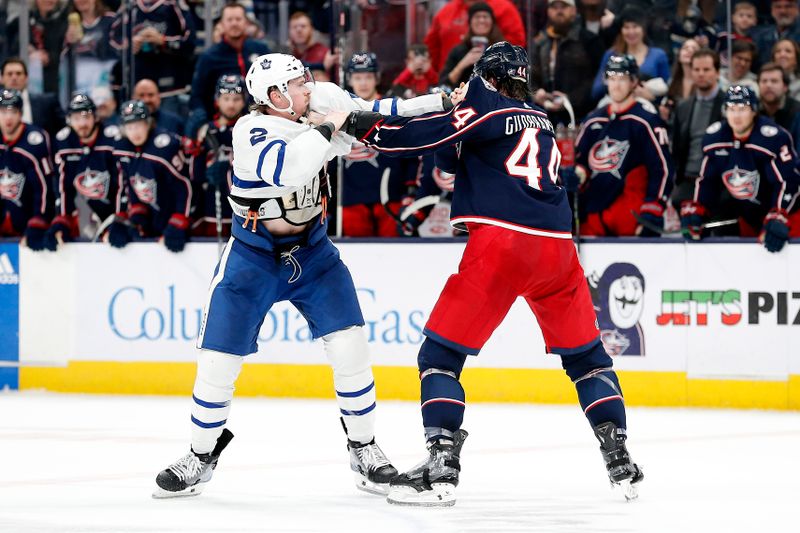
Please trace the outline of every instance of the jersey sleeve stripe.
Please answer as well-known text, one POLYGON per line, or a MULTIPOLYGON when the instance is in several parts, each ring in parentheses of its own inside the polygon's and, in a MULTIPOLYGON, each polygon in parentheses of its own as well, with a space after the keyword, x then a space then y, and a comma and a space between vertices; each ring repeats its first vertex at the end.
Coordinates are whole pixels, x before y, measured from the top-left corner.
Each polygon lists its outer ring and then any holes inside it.
POLYGON ((633 115, 628 115, 623 118, 631 118, 643 124, 659 156, 661 163, 663 172, 658 194, 658 198, 660 199, 664 196, 664 192, 669 178, 669 167, 661 146, 656 138, 650 123, 640 117, 633 115))

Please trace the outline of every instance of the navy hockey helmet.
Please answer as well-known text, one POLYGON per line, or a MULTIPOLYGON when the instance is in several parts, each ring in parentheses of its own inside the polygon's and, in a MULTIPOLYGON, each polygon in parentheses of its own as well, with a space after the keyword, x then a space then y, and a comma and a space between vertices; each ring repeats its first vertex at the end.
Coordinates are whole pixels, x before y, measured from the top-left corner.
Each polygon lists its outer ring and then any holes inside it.
POLYGON ((121 122, 123 125, 138 121, 147 120, 151 117, 149 110, 143 101, 138 100, 129 100, 123 104, 119 113, 121 122))
POLYGON ((76 92, 72 96, 68 104, 67 110, 67 114, 80 113, 90 113, 94 114, 96 111, 96 106, 92 99, 87 94, 76 92))
POLYGON ((23 100, 20 92, 13 89, 3 89, 0 93, 0 108, 4 109, 9 108, 14 108, 22 112, 23 104, 23 100))
POLYGON ((244 88, 245 90, 244 80, 240 75, 232 74, 221 75, 217 81, 215 91, 215 98, 217 98, 223 94, 233 94, 244 95, 244 88))
POLYGON ((474 75, 487 79, 492 78, 498 81, 506 79, 510 79, 529 83, 529 65, 527 53, 522 47, 513 45, 505 41, 501 41, 488 47, 475 64, 473 69, 474 75))
POLYGON ((377 74, 379 70, 378 60, 376 54, 367 51, 355 52, 348 62, 345 70, 348 74, 364 72, 377 74))
POLYGON ((743 105, 750 106, 754 112, 758 112, 758 98, 755 93, 750 87, 739 85, 734 85, 728 88, 724 101, 724 108, 735 105, 743 105))
POLYGON ((611 73, 618 74, 624 74, 637 79, 639 78, 639 69, 635 58, 629 54, 612 54, 606 62, 604 73, 604 77, 608 77, 611 73))

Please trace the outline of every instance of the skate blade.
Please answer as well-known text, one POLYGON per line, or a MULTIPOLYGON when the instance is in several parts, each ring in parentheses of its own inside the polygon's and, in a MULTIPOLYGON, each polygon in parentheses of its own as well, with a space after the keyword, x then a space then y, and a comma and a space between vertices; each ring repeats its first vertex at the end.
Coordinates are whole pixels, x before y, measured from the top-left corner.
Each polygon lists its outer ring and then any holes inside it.
POLYGON ((455 486, 448 483, 432 483, 432 490, 419 492, 411 487, 405 486, 391 486, 387 498, 387 502, 391 504, 405 506, 434 507, 447 507, 454 506, 456 502, 455 491, 455 486))
POLYGON ((204 488, 205 483, 201 483, 180 491, 168 491, 158 487, 156 489, 152 494, 152 498, 157 499, 166 499, 190 497, 200 495, 204 488))
POLYGON ((388 494, 389 490, 389 483, 376 483, 369 480, 363 475, 354 472, 354 477, 356 488, 362 491, 372 494, 384 496, 388 494))
POLYGON ((627 479, 616 483, 612 482, 612 488, 616 491, 621 492, 624 497, 626 501, 632 501, 638 499, 639 494, 637 484, 632 483, 630 479, 627 479))

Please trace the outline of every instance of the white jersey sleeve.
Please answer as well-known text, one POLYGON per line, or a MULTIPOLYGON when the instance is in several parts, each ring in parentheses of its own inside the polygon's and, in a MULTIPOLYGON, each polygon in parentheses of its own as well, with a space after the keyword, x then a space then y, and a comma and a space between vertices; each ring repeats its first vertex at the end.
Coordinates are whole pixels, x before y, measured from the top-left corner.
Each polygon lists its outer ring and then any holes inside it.
POLYGON ((271 116, 252 113, 237 121, 233 133, 233 186, 231 190, 232 195, 247 197, 274 197, 284 195, 315 178, 323 166, 336 155, 332 152, 330 142, 317 130, 305 124, 271 116))
POLYGON ((439 112, 443 111, 441 94, 432 94, 420 96, 406 100, 395 98, 378 99, 373 101, 367 101, 350 94, 331 82, 316 82, 313 87, 310 108, 317 113, 326 114, 331 110, 346 111, 354 111, 361 110, 378 112, 384 115, 395 115, 411 117, 431 112, 439 112))

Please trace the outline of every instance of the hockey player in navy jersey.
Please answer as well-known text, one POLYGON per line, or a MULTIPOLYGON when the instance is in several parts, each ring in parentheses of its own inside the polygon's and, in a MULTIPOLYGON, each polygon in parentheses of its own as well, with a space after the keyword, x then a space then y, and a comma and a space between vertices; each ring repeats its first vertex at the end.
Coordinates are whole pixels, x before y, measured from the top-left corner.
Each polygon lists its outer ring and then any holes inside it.
POLYGON ((580 403, 596 435, 612 483, 623 487, 626 497, 633 498, 643 476, 626 451, 626 420, 622 392, 610 358, 603 348, 589 290, 572 241, 570 208, 565 190, 556 184, 560 155, 555 142, 554 130, 544 110, 526 104, 530 97, 527 54, 523 49, 502 41, 487 48, 474 67, 474 76, 463 90, 455 92, 453 111, 410 119, 377 117, 370 113, 352 113, 344 130, 382 152, 404 156, 436 151, 436 167, 456 175, 450 223, 470 233, 458 272, 449 278, 427 322, 418 358, 421 383, 421 409, 429 455, 421 464, 392 480, 388 502, 406 505, 443 506, 454 504, 460 469, 460 452, 467 434, 461 427, 465 408, 465 392, 459 380, 467 355, 477 355, 518 297, 525 297, 542 330, 548 352, 560 355, 564 369, 576 387, 580 403))
MULTIPOLYGON (((246 77, 246 87, 256 103, 251 112, 238 120, 233 131, 233 170, 230 200, 234 215, 233 231, 214 274, 200 331, 197 376, 193 392, 191 451, 157 475, 155 498, 198 495, 211 478, 221 453, 234 435, 225 427, 236 381, 245 357, 258 351, 258 333, 269 309, 278 301, 290 301, 307 320, 312 338, 321 339, 333 370, 333 381, 342 422, 346 434, 351 467, 361 490, 385 494, 390 479, 398 473, 376 443, 374 433, 376 394, 362 316, 351 276, 326 233, 327 177, 324 171, 329 160, 349 153, 354 139, 338 131, 352 109, 373 109, 373 103, 354 98, 332 83, 314 83, 309 72, 297 58, 283 54, 266 54, 255 59, 246 77), (307 115, 315 118, 317 126, 307 123, 307 115)), ((378 107, 394 107, 394 111, 411 115, 443 110, 444 100, 436 94, 398 102, 378 102, 378 107)), ((309 439, 315 428, 309 428, 309 439)))
POLYGON ((232 135, 234 126, 244 111, 246 104, 246 95, 243 78, 238 75, 223 75, 217 80, 215 92, 215 105, 216 113, 213 119, 201 127, 198 132, 198 142, 199 152, 193 156, 191 167, 192 171, 191 178, 200 196, 197 206, 197 213, 192 231, 193 235, 214 236, 218 227, 221 234, 229 237, 232 213, 227 199, 230 189, 230 184, 232 153, 232 135))
MULTIPOLYGON (((368 237, 372 236, 393 237, 398 236, 398 223, 389 211, 397 216, 401 211, 403 198, 415 184, 418 160, 392 158, 381 154, 356 140, 350 153, 344 157, 342 191, 343 218, 342 223, 342 232, 344 236, 357 237, 368 237), (381 201, 380 190, 383 177, 388 170, 388 203, 384 206, 381 201)), ((369 52, 358 52, 353 55, 346 68, 348 80, 356 96, 367 101, 379 101, 380 96, 377 92, 379 69, 376 54, 369 52)))
POLYGON ((48 230, 47 244, 49 249, 55 250, 60 242, 69 241, 79 236, 79 225, 76 199, 79 195, 85 199, 101 229, 105 222, 123 209, 124 183, 120 167, 113 154, 114 145, 121 138, 118 126, 105 126, 96 116, 96 105, 87 94, 77 93, 71 97, 67 110, 67 126, 57 133, 54 145, 55 162, 57 167, 56 216, 48 230))
POLYGON ((682 204, 680 213, 682 230, 686 239, 699 240, 704 236, 703 223, 722 214, 726 216, 734 215, 739 218, 739 231, 742 236, 757 236, 769 252, 779 252, 791 237, 800 236, 800 210, 796 204, 800 179, 797 156, 794 149, 791 136, 771 119, 758 115, 758 98, 750 87, 734 85, 728 89, 725 100, 725 121, 709 125, 703 140, 703 160, 693 199, 682 204))
POLYGON ((649 102, 635 99, 634 92, 639 83, 638 67, 634 56, 613 54, 608 60, 605 69, 605 79, 611 103, 592 112, 584 121, 576 141, 576 166, 574 172, 582 185, 579 189, 581 213, 581 234, 599 236, 660 236, 655 228, 663 228, 663 215, 667 199, 672 187, 674 172, 666 128, 654 107, 649 102), (649 222, 650 228, 639 224, 633 213, 649 222))
POLYGON ((0 236, 24 236, 23 240, 30 249, 37 251, 44 250, 46 243, 46 232, 52 212, 48 188, 52 175, 52 167, 49 140, 46 132, 37 126, 22 122, 22 112, 23 102, 21 94, 15 90, 3 89, 0 93, 0 174, 0 236))
POLYGON ((123 246, 127 244, 122 226, 129 225, 134 231, 131 237, 159 237, 170 251, 177 252, 182 251, 188 238, 190 212, 192 204, 192 188, 188 175, 188 169, 179 138, 173 134, 155 127, 145 104, 137 100, 132 100, 123 104, 120 114, 123 137, 116 145, 114 152, 124 174, 128 199, 127 213, 117 213, 119 220, 109 228, 109 240, 113 246, 123 246))

